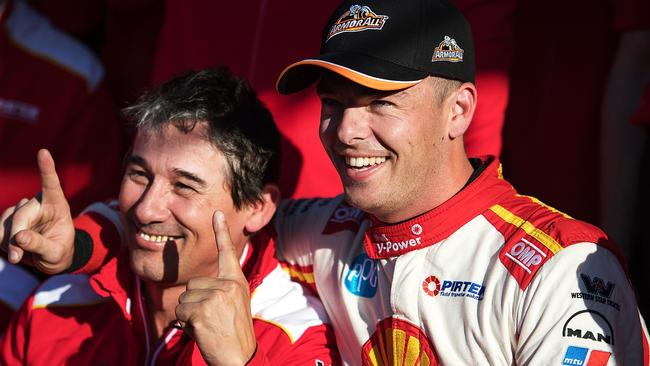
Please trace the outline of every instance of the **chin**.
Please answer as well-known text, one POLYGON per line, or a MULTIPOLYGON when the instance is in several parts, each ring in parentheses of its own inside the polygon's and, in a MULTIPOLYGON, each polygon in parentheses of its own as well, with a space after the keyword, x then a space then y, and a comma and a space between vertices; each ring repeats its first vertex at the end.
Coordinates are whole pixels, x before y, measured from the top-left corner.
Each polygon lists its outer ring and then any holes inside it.
POLYGON ((345 192, 345 202, 351 206, 357 208, 366 212, 372 213, 373 209, 376 205, 372 198, 368 194, 364 194, 356 190, 348 190, 346 187, 345 192))
POLYGON ((130 250, 130 266, 133 273, 143 280, 149 282, 162 282, 164 279, 164 272, 161 259, 151 258, 150 252, 148 253, 136 250, 130 250))

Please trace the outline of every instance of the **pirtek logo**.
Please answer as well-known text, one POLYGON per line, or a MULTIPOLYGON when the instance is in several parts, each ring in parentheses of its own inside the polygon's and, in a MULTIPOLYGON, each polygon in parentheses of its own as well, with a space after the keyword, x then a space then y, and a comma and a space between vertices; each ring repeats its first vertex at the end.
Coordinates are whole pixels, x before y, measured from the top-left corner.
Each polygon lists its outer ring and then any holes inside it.
POLYGON ((368 6, 361 6, 357 4, 350 6, 349 10, 342 15, 331 27, 327 37, 326 42, 330 40, 333 37, 341 33, 352 32, 359 32, 369 30, 381 30, 389 17, 384 15, 378 15, 371 10, 368 6))
POLYGON ((531 242, 523 238, 519 242, 512 247, 505 255, 512 260, 518 265, 522 267, 526 272, 531 273, 531 267, 534 267, 540 264, 546 256, 546 254, 531 242))

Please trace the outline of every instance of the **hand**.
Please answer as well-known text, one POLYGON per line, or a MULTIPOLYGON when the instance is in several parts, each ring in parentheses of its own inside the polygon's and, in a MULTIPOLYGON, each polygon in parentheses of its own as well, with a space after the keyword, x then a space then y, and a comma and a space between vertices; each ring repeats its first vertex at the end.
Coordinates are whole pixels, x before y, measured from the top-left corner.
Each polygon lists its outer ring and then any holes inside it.
POLYGON ((196 278, 187 282, 187 289, 179 298, 179 304, 176 308, 176 315, 178 320, 185 324, 185 328, 195 339, 205 361, 211 365, 243 365, 252 358, 256 348, 256 340, 253 327, 250 303, 250 290, 247 280, 242 271, 237 252, 231 241, 229 231, 222 212, 218 211, 213 215, 213 226, 218 249, 218 258, 219 269, 217 278, 196 278))
POLYGON ((69 205, 63 193, 51 154, 46 149, 42 149, 38 152, 37 159, 41 180, 41 194, 29 200, 23 198, 17 205, 6 209, 0 217, 0 245, 8 254, 9 261, 15 264, 19 262, 36 267, 41 272, 47 274, 56 274, 65 270, 71 265, 74 251, 74 228, 69 205))

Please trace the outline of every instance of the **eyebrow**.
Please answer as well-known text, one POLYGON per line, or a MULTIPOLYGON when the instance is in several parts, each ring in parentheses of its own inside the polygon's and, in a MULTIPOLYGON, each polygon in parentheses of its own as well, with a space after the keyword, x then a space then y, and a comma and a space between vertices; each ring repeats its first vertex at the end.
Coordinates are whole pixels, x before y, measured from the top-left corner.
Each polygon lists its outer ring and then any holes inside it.
MULTIPOLYGON (((202 188, 207 187, 207 183, 202 179, 195 174, 179 168, 175 168, 171 170, 176 176, 184 178, 194 182, 202 188)), ((137 155, 130 155, 126 161, 127 165, 132 164, 138 165, 150 171, 149 163, 143 158, 137 155)))
POLYGON ((202 188, 205 188, 208 184, 202 179, 196 175, 192 173, 178 168, 173 168, 173 173, 180 177, 190 180, 194 182, 202 188))

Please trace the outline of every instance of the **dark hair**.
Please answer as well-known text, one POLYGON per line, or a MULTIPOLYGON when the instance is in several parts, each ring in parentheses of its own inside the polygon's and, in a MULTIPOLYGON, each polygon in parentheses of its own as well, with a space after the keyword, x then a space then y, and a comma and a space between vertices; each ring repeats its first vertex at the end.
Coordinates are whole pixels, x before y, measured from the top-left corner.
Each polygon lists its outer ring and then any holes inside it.
POLYGON ((258 98, 248 83, 243 79, 235 76, 225 67, 196 71, 191 71, 164 83, 141 96, 135 104, 122 110, 127 118, 134 122, 137 130, 151 130, 160 131, 165 126, 171 124, 184 133, 190 133, 198 123, 207 123, 206 139, 224 154, 228 166, 226 178, 234 205, 238 209, 247 204, 252 204, 261 201, 264 183, 278 183, 280 164, 280 134, 269 111, 258 98))

